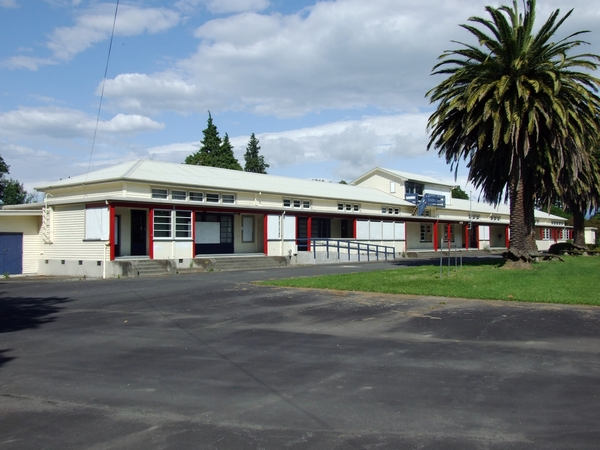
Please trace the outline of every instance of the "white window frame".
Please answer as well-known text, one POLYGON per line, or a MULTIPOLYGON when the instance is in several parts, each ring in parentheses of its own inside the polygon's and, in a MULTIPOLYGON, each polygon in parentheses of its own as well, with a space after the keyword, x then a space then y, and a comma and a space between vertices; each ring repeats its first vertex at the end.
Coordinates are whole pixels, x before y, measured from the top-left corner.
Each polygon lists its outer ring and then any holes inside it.
POLYGON ((546 227, 542 228, 542 240, 547 241, 547 240, 551 240, 551 229, 546 227))
POLYGON ((188 197, 187 196, 187 192, 183 190, 171 190, 171 199, 173 200, 182 201, 186 201, 188 197))
POLYGON ((220 194, 218 193, 206 193, 205 196, 206 202, 209 203, 219 203, 221 198, 220 194))
POLYGON ((168 189, 160 188, 152 188, 151 191, 151 197, 154 199, 168 199, 169 195, 168 189))
POLYGON ((234 204, 236 198, 234 194, 221 194, 221 202, 225 204, 234 204))
POLYGON ((190 191, 189 194, 189 200, 193 202, 204 202, 204 193, 202 192, 198 192, 190 191), (195 197, 197 198, 192 198, 195 197))
POLYGON ((173 222, 175 226, 174 235, 176 240, 181 239, 192 239, 192 211, 176 210, 172 213, 174 213, 175 218, 173 222))
POLYGON ((172 210, 165 210, 155 209, 153 213, 153 235, 154 239, 172 239, 172 225, 173 223, 172 210), (157 225, 162 225, 161 229, 157 229, 157 225), (156 235, 158 234, 166 234, 164 235, 156 235))

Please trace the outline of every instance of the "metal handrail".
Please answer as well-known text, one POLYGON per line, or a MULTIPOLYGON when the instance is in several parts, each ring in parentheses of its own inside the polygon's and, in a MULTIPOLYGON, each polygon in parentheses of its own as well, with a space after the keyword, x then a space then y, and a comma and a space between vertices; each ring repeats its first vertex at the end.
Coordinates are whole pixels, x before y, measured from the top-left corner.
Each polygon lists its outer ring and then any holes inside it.
POLYGON ((358 261, 361 261, 361 251, 366 252, 367 261, 370 261, 371 253, 375 253, 377 261, 382 253, 387 261, 389 255, 394 260, 396 249, 392 246, 386 246, 382 245, 365 243, 358 241, 341 239, 319 238, 299 238, 295 240, 299 243, 306 243, 307 248, 312 248, 314 258, 316 259, 317 247, 326 249, 327 260, 330 256, 330 251, 336 251, 338 260, 341 259, 341 251, 347 253, 349 262, 351 258, 352 250, 355 250, 358 257, 358 261))

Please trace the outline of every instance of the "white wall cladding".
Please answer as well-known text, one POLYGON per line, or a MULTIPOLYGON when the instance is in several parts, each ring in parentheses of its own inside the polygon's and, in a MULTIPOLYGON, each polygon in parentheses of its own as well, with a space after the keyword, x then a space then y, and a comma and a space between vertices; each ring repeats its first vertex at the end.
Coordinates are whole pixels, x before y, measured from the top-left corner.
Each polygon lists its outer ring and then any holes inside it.
POLYGON ((78 186, 53 190, 49 199, 50 205, 54 201, 59 201, 70 200, 75 201, 79 200, 87 203, 91 203, 99 201, 103 202, 108 197, 116 198, 123 197, 124 192, 123 187, 123 183, 119 182, 114 183, 96 184, 82 186, 78 186))
POLYGON ((39 233, 42 219, 41 216, 26 216, 10 217, 4 216, 0 222, 0 232, 19 233, 23 233, 23 274, 33 274, 38 272, 38 261, 42 245, 42 239, 39 233))
POLYGON ((106 254, 106 241, 84 241, 84 233, 85 225, 84 221, 85 213, 85 205, 76 205, 74 206, 56 206, 52 217, 53 223, 53 244, 43 244, 43 254, 40 259, 57 259, 66 260, 70 259, 85 260, 95 260, 99 261, 103 260, 106 254))
POLYGON ((356 227, 357 240, 393 241, 405 241, 405 222, 376 221, 357 220, 356 227))
POLYGON ((128 198, 134 198, 138 199, 142 198, 149 199, 151 198, 151 187, 149 184, 127 183, 123 183, 123 196, 126 196, 128 198))

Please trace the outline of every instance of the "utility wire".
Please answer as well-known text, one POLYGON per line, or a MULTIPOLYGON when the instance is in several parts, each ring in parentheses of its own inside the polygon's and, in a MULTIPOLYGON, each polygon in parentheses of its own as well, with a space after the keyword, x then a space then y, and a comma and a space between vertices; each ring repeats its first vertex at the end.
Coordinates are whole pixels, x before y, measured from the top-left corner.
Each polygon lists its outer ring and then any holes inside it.
POLYGON ((108 52, 105 69, 102 86, 100 100, 97 115, 92 144, 88 166, 86 174, 86 181, 90 170, 95 143, 99 124, 99 120, 100 116, 104 93, 105 85, 109 64, 113 41, 116 22, 118 11, 119 4, 119 0, 117 0, 116 5, 111 34, 108 52))

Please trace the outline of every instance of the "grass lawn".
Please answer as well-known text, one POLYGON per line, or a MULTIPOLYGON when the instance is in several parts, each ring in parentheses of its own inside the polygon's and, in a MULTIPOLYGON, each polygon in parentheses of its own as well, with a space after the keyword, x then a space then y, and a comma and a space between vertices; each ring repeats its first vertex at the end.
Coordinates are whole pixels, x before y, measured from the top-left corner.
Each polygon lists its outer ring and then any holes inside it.
POLYGON ((600 305, 600 257, 564 257, 565 262, 553 261, 534 263, 532 270, 507 270, 494 263, 464 266, 455 273, 453 265, 449 275, 447 265, 443 270, 443 276, 440 280, 439 265, 435 266, 404 267, 399 269, 372 272, 266 281, 262 283, 268 285, 373 292, 396 294, 410 294, 481 299, 490 299, 516 301, 573 304, 600 305))

